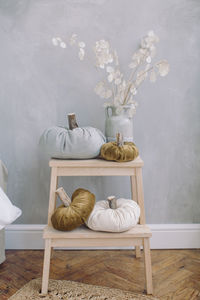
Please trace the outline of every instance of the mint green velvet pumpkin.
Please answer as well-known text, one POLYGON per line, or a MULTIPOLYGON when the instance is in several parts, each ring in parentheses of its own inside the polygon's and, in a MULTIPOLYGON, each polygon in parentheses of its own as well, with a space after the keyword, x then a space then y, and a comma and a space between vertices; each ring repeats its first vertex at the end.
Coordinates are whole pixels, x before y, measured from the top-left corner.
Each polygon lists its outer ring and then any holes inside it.
POLYGON ((68 159, 89 159, 97 157, 99 155, 101 147, 106 141, 106 139, 102 132, 99 129, 91 127, 78 127, 71 130, 67 128, 63 127, 58 127, 54 126, 45 130, 40 139, 40 144, 44 150, 49 156, 53 158, 68 159))

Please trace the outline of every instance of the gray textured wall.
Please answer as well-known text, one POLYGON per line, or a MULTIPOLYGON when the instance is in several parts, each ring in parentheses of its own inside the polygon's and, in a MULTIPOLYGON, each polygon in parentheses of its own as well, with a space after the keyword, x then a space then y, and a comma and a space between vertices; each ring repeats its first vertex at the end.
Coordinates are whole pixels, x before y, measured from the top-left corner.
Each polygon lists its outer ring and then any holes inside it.
MULTIPOLYGON (((167 58, 171 67, 169 76, 153 84, 146 82, 137 97, 139 105, 134 121, 135 141, 145 162, 144 175, 145 205, 146 204, 147 223, 191 223, 200 222, 200 207, 199 203, 200 189, 200 83, 200 0, 195 0, 106 0, 0 0, 0 113, 0 157, 8 167, 9 173, 8 193, 13 202, 23 210, 23 214, 17 223, 45 223, 47 215, 49 180, 49 171, 47 162, 39 152, 38 141, 41 134, 46 127, 56 124, 64 125, 66 121, 66 114, 72 111, 76 112, 80 125, 91 125, 104 130, 104 116, 103 101, 94 94, 93 89, 99 76, 90 63, 80 63, 74 51, 67 51, 52 47, 51 40, 53 36, 69 37, 73 32, 77 33, 91 46, 95 40, 102 38, 109 39, 111 43, 118 51, 123 68, 128 65, 131 54, 138 44, 138 40, 151 28, 159 35, 160 39, 157 58, 167 58)), ((102 199, 111 194, 130 197, 129 178, 97 178, 65 178, 62 182, 71 194, 76 187, 82 186, 96 193, 97 199, 102 199)))

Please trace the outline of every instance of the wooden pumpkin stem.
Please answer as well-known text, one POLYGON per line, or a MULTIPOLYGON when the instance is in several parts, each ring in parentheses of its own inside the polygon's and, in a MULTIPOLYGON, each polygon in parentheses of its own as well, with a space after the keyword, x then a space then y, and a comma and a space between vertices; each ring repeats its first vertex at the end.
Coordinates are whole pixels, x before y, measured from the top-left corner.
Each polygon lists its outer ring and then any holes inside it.
POLYGON ((117 133, 116 136, 116 138, 117 146, 121 147, 119 146, 123 146, 123 135, 121 133, 117 133))
POLYGON ((70 198, 65 191, 63 187, 61 187, 57 189, 56 192, 56 193, 59 197, 63 203, 66 207, 70 206, 71 202, 71 199, 70 198))
POLYGON ((116 200, 118 200, 114 197, 116 196, 109 196, 107 199, 109 203, 109 207, 112 209, 116 209, 117 207, 116 200))
POLYGON ((76 117, 75 113, 72 113, 68 114, 68 119, 69 129, 72 130, 78 127, 78 125, 76 121, 76 117))

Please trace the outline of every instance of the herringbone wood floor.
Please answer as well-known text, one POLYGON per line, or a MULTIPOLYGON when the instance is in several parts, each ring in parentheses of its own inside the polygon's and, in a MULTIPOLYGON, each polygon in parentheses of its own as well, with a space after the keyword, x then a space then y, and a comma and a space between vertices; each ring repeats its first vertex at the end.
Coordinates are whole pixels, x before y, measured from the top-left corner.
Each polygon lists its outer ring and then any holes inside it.
MULTIPOLYGON (((91 251, 54 251, 53 258, 51 262, 51 269, 50 278, 72 280, 96 285, 100 285, 128 290, 140 293, 144 293, 144 270, 143 257, 136 260, 134 251, 125 250, 91 251)), ((154 287, 154 295, 163 300, 189 300, 200 299, 200 250, 152 250, 153 279, 154 287)), ((0 300, 6 300, 19 289, 30 280, 41 276, 43 260, 43 251, 36 250, 34 251, 10 250, 6 253, 7 259, 0 267, 0 300)))

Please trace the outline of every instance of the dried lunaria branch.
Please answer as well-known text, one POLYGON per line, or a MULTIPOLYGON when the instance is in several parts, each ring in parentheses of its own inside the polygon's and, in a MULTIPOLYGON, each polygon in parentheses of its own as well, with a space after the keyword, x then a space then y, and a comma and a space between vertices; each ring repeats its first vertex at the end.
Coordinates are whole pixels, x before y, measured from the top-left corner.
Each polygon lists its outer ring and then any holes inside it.
MULTIPOLYGON (((135 99, 137 92, 141 85, 148 77, 151 82, 155 82, 158 76, 165 77, 169 71, 169 65, 166 60, 162 60, 153 64, 152 61, 156 53, 156 44, 160 41, 153 31, 149 31, 147 35, 142 40, 139 49, 133 53, 129 67, 131 71, 127 80, 124 75, 120 70, 117 51, 112 49, 108 41, 101 39, 103 40, 96 41, 93 49, 95 54, 96 68, 98 68, 105 71, 106 75, 106 80, 103 80, 97 83, 94 90, 97 95, 107 100, 111 101, 104 103, 105 107, 113 105, 116 107, 116 112, 120 113, 125 105, 128 105, 132 108, 128 111, 132 116, 136 111, 137 103, 135 99)), ((78 35, 73 33, 69 40, 68 44, 72 46, 76 45, 78 48, 78 55, 80 60, 83 60, 85 56, 85 50, 86 44, 82 41, 78 41, 78 35)), ((64 49, 67 48, 67 44, 59 36, 52 39, 53 46, 59 46, 64 49)))
POLYGON ((59 46, 64 49, 65 48, 67 48, 67 44, 69 44, 69 46, 74 46, 74 45, 78 46, 79 51, 78 52, 78 56, 80 60, 83 60, 85 55, 85 49, 84 49, 86 45, 85 42, 81 41, 78 42, 78 38, 77 34, 72 34, 68 42, 64 42, 60 37, 54 37, 52 38, 52 42, 54 46, 59 46))
MULTIPOLYGON (((119 68, 119 62, 116 63, 114 57, 114 52, 117 56, 117 52, 112 50, 108 42, 103 40, 96 42, 95 50, 97 66, 106 70, 107 74, 107 79, 108 83, 113 83, 116 87, 116 92, 111 102, 106 102, 104 106, 108 106, 113 105, 117 107, 116 112, 121 112, 122 108, 126 105, 130 105, 131 109, 130 113, 134 115, 138 103, 134 100, 138 90, 142 83, 146 80, 149 75, 150 82, 155 82, 158 76, 166 76, 169 71, 169 63, 165 60, 160 61, 152 65, 152 60, 155 55, 156 51, 156 44, 159 40, 152 30, 141 41, 141 45, 137 51, 133 53, 131 62, 128 67, 132 70, 127 81, 124 76, 121 72, 119 68)), ((102 98, 109 99, 113 96, 106 87, 104 83, 101 81, 96 85, 95 90, 96 94, 102 98)), ((117 59, 118 62, 118 56, 117 59)))

